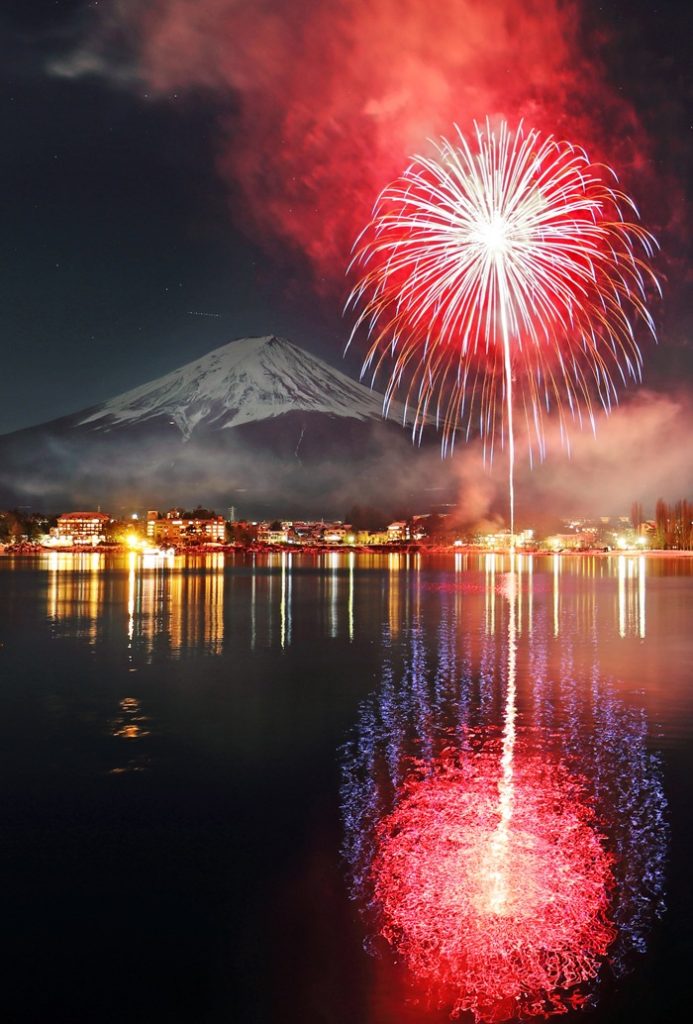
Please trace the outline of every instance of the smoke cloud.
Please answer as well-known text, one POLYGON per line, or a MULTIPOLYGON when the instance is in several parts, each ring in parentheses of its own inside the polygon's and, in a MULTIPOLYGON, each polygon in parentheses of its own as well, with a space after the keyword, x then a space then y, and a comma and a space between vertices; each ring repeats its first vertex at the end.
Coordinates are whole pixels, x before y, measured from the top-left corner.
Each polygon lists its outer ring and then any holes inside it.
POLYGON ((402 171, 411 155, 426 149, 428 138, 450 133, 455 122, 468 131, 473 119, 505 117, 568 138, 631 176, 636 196, 645 192, 649 147, 633 108, 608 86, 599 56, 599 40, 582 25, 583 5, 555 0, 436 0, 299 0, 289 6, 276 0, 206 0, 119 0, 99 15, 91 37, 79 51, 52 66, 60 75, 105 74, 161 98, 189 91, 208 93, 222 103, 217 142, 218 170, 230 185, 233 211, 257 241, 302 252, 312 264, 318 284, 342 280, 350 250, 380 190, 402 171))
MULTIPOLYGON (((184 439, 173 430, 164 437, 150 434, 60 430, 60 423, 0 438, 0 505, 28 504, 48 512, 98 503, 115 514, 124 506, 168 507, 201 504, 222 510, 235 503, 245 516, 264 518, 307 515, 343 517, 354 504, 372 505, 391 515, 446 510, 462 525, 498 527, 508 519, 507 460, 499 451, 492 466, 484 466, 480 441, 459 447, 452 458, 441 460, 437 436, 432 429, 423 448, 412 448, 410 432, 379 422, 357 425, 354 437, 344 444, 345 424, 338 425, 329 443, 323 425, 307 426, 299 460, 291 454, 305 424, 301 418, 278 427, 273 446, 238 429, 184 439)), ((520 442, 516 471, 517 527, 553 526, 555 519, 573 514, 602 515, 628 513, 632 501, 639 500, 650 517, 659 496, 672 500, 692 494, 693 482, 688 440, 693 432, 693 406, 688 398, 641 392, 609 417, 600 417, 597 434, 574 431, 570 455, 560 448, 559 436, 549 438, 549 458, 531 471, 520 442)))
MULTIPOLYGON (((515 479, 518 524, 528 526, 547 524, 557 518, 572 515, 604 515, 627 514, 633 501, 643 502, 646 515, 653 515, 655 502, 660 495, 671 500, 687 496, 693 489, 693 475, 687 441, 693 431, 693 406, 688 395, 666 395, 642 390, 608 416, 604 414, 598 417, 596 435, 589 430, 571 432, 569 450, 562 449, 558 424, 554 422, 547 431, 549 455, 545 462, 531 468, 526 448, 521 439, 518 447, 515 479)), ((507 462, 502 452, 480 481, 481 449, 477 441, 451 459, 451 467, 457 475, 460 510, 464 510, 467 493, 481 499, 471 507, 480 519, 492 513, 503 514, 507 524, 507 462)))
POLYGON ((596 437, 589 431, 577 432, 572 436, 570 455, 559 455, 558 429, 549 441, 553 456, 533 472, 524 471, 519 480, 525 506, 536 509, 548 507, 568 513, 628 513, 632 500, 642 501, 649 516, 654 514, 654 502, 660 496, 671 499, 686 497, 693 489, 693 474, 688 446, 693 429, 693 407, 687 395, 666 395, 643 390, 609 416, 600 416, 596 437))

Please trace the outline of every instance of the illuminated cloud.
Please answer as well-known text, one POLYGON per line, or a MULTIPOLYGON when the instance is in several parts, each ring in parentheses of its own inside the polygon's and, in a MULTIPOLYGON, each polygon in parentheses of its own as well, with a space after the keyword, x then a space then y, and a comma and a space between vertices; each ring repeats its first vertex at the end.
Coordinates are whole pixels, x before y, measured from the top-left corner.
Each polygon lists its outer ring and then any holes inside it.
POLYGON ((650 149, 633 108, 606 81, 597 42, 581 21, 581 5, 550 0, 501 0, 488 6, 468 0, 441 0, 432 7, 417 0, 328 0, 293 4, 290 17, 278 0, 160 0, 151 4, 122 0, 96 15, 91 34, 79 50, 52 65, 55 74, 105 73, 120 83, 131 80, 142 93, 163 99, 189 91, 208 95, 227 109, 218 121, 218 170, 229 183, 235 212, 258 240, 296 248, 308 256, 318 279, 341 280, 348 253, 380 189, 401 172, 411 152, 420 151, 425 139, 449 131, 453 121, 466 127, 475 118, 503 116, 587 145, 592 156, 639 175, 646 173, 650 149))

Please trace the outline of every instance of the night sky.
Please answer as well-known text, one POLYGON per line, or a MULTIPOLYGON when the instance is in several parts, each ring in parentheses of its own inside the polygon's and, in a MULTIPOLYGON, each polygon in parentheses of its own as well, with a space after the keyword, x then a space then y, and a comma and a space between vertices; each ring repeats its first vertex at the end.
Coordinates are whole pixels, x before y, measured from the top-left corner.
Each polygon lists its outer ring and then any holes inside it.
POLYGON ((645 387, 684 395, 691 383, 692 276, 688 249, 693 162, 693 72, 690 58, 691 16, 689 3, 560 4, 440 3, 432 17, 428 3, 354 0, 293 3, 217 0, 98 3, 8 0, 0 11, 4 80, 0 100, 2 124, 2 345, 0 430, 9 431, 84 408, 186 362, 235 337, 279 333, 356 375, 359 352, 343 364, 341 354, 349 329, 340 312, 347 290, 344 269, 355 229, 378 191, 428 133, 446 131, 455 117, 464 126, 486 109, 564 133, 617 166, 664 250, 657 267, 665 280, 663 302, 655 309, 660 346, 644 345, 645 387))

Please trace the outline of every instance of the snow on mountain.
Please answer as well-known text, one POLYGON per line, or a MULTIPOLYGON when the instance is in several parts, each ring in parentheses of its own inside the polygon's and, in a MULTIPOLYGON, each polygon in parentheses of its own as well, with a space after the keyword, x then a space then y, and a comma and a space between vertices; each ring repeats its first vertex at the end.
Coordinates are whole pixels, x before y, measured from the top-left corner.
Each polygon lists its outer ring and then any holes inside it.
MULTIPOLYGON (((174 371, 113 398, 92 410, 76 424, 110 431, 115 426, 136 424, 158 417, 165 417, 177 426, 186 439, 202 424, 208 429, 222 430, 296 411, 319 412, 331 416, 365 420, 382 419, 382 397, 289 341, 275 336, 235 340, 174 371)), ((392 413, 401 423, 401 406, 392 413)))

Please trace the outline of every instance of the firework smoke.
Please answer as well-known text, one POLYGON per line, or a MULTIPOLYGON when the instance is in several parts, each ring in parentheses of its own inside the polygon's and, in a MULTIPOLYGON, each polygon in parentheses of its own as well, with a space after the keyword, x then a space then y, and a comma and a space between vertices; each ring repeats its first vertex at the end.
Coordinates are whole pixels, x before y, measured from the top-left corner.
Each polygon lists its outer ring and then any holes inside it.
POLYGON ((159 0, 146 4, 132 0, 97 7, 90 33, 79 49, 51 66, 60 75, 100 74, 153 100, 184 102, 185 95, 209 97, 218 115, 213 139, 219 172, 229 184, 234 213, 259 243, 282 249, 288 245, 306 254, 319 282, 341 286, 352 242, 367 219, 375 197, 425 139, 448 130, 450 123, 493 115, 526 120, 538 128, 580 140, 597 160, 606 157, 636 177, 649 174, 650 146, 631 106, 608 82, 599 57, 604 31, 597 38, 585 24, 583 5, 555 0, 498 0, 490 5, 468 0, 440 0, 433 8, 416 0, 298 0, 290 9, 276 0, 159 0))

